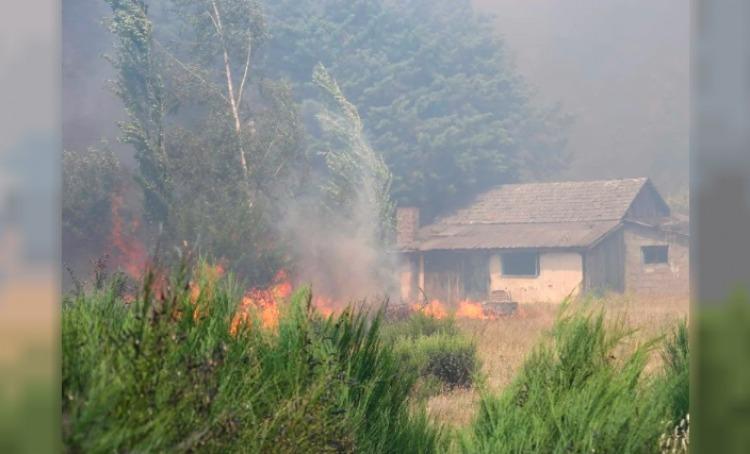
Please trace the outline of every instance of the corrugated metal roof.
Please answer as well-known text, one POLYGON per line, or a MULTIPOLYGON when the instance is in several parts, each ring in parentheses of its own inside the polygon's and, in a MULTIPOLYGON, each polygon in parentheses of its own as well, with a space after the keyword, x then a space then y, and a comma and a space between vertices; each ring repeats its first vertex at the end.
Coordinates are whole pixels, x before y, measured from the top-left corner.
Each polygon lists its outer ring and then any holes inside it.
POLYGON ((404 249, 418 250, 487 249, 540 248, 576 248, 589 246, 621 223, 618 219, 611 221, 577 222, 508 224, 437 224, 423 228, 416 242, 410 245, 404 245, 404 249))

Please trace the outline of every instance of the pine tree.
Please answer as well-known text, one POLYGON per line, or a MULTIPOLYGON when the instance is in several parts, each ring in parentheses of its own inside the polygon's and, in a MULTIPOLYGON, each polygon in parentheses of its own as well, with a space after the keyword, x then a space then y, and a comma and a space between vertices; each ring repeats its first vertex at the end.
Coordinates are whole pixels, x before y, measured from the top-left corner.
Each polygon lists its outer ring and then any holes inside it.
POLYGON ((494 33, 490 20, 475 13, 468 0, 275 0, 265 2, 268 13, 269 43, 265 53, 264 66, 269 73, 289 77, 294 81, 298 99, 315 98, 315 86, 309 82, 309 74, 317 62, 322 62, 336 78, 347 97, 358 108, 373 148, 381 152, 393 175, 393 198, 401 204, 418 204, 429 213, 493 185, 557 171, 564 165, 564 118, 556 108, 535 108, 529 89, 512 67, 502 42, 494 33))

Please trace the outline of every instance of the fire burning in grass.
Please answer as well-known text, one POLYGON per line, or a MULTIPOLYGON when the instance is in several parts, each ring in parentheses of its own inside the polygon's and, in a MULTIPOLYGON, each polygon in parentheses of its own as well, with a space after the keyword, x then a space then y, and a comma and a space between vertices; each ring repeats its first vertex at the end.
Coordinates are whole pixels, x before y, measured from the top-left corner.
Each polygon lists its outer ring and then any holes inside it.
POLYGON ((242 299, 241 305, 234 318, 231 325, 231 331, 234 336, 242 323, 246 325, 253 310, 258 313, 262 326, 267 329, 273 329, 278 326, 279 314, 279 306, 292 294, 292 285, 288 274, 285 270, 281 270, 276 275, 271 286, 267 288, 254 288, 246 292, 242 299))
POLYGON ((429 303, 425 304, 414 303, 410 306, 413 312, 421 312, 426 315, 438 319, 443 319, 447 317, 451 314, 457 318, 484 320, 495 320, 498 316, 485 308, 481 303, 469 300, 464 300, 458 303, 458 306, 453 310, 446 304, 436 299, 432 299, 429 303))
MULTIPOLYGON (((240 306, 232 321, 231 331, 234 335, 241 325, 248 323, 252 313, 257 314, 263 328, 272 330, 278 327, 280 309, 289 297, 295 285, 289 272, 285 270, 279 270, 269 286, 251 288, 244 293, 240 306)), ((111 201, 112 219, 112 230, 111 235, 116 265, 130 277, 138 281, 143 277, 143 273, 149 265, 146 247, 137 237, 140 223, 137 218, 127 222, 124 213, 124 196, 121 191, 113 194, 111 201)), ((452 307, 441 301, 435 299, 426 304, 420 303, 406 305, 407 312, 421 312, 428 316, 438 319, 443 319, 451 315, 459 318, 485 320, 496 319, 496 315, 486 310, 481 303, 469 300, 461 301, 456 307, 452 307)), ((203 294, 208 301, 214 284, 225 273, 225 265, 220 262, 203 270, 207 279, 203 289, 195 282, 191 282, 188 289, 191 302, 196 305, 203 294)), ((312 302, 316 310, 325 317, 337 314, 346 306, 345 302, 317 293, 312 302)), ((154 283, 155 294, 158 298, 164 277, 157 273, 154 283)), ((200 308, 196 307, 194 317, 200 317, 200 308)), ((133 295, 126 295, 126 303, 133 299, 133 295)))
POLYGON ((481 319, 492 319, 497 318, 486 311, 484 307, 480 303, 468 300, 460 301, 456 314, 456 318, 481 319))
POLYGON ((435 299, 426 304, 422 304, 416 303, 411 306, 412 310, 416 312, 421 312, 426 315, 438 319, 442 319, 447 317, 449 313, 445 305, 438 300, 435 299))

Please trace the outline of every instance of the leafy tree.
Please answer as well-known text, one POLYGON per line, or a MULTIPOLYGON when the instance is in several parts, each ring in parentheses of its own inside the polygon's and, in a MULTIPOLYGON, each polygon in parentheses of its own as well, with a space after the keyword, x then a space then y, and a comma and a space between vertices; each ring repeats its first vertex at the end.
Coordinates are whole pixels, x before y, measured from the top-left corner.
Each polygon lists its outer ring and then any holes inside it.
MULTIPOLYGON (((62 219, 63 247, 73 249, 85 243, 91 248, 98 248, 106 242, 111 229, 111 196, 122 182, 122 169, 116 157, 108 147, 90 148, 82 151, 62 150, 62 219)), ((65 252, 74 253, 78 252, 71 250, 65 252)))
POLYGON ((153 37, 153 24, 147 15, 147 6, 144 0, 106 0, 113 12, 110 22, 110 30, 116 38, 114 55, 107 57, 118 74, 112 86, 115 92, 125 105, 127 120, 120 125, 122 132, 121 141, 133 146, 139 167, 137 179, 144 191, 146 213, 149 219, 158 222, 166 222, 169 203, 171 180, 168 171, 168 159, 164 134, 164 121, 166 106, 166 96, 158 62, 154 55, 152 43, 153 37))
POLYGON ((168 246, 188 242, 197 245, 204 254, 227 260, 245 277, 254 282, 267 280, 281 264, 282 256, 275 240, 276 200, 296 190, 292 177, 303 162, 296 108, 288 84, 260 77, 254 69, 256 51, 264 42, 267 30, 257 2, 250 0, 173 0, 155 3, 150 12, 143 0, 107 0, 113 11, 111 27, 117 38, 116 53, 111 59, 118 72, 116 91, 126 106, 129 121, 122 125, 123 140, 135 147, 138 164, 138 178, 144 190, 147 214, 154 225, 162 223, 163 242, 168 246))
POLYGON ((317 65, 314 70, 313 79, 329 98, 328 107, 320 111, 317 115, 326 139, 324 154, 330 176, 325 182, 324 190, 328 201, 327 208, 340 217, 353 220, 361 225, 371 224, 374 239, 387 240, 388 228, 393 222, 393 208, 390 198, 391 173, 383 161, 382 156, 373 150, 364 137, 363 125, 356 108, 345 98, 336 81, 332 78, 323 65, 317 65))
POLYGON ((539 109, 533 105, 530 91, 513 69, 500 39, 494 35, 490 21, 476 14, 467 0, 275 0, 266 2, 269 25, 269 43, 265 52, 264 67, 271 74, 289 76, 296 84, 296 96, 301 99, 313 98, 315 86, 307 78, 315 64, 322 61, 341 84, 341 90, 359 110, 374 149, 382 153, 393 175, 393 196, 399 203, 420 205, 429 214, 462 197, 469 196, 490 186, 531 176, 538 177, 559 169, 563 162, 565 117, 556 109, 539 109))

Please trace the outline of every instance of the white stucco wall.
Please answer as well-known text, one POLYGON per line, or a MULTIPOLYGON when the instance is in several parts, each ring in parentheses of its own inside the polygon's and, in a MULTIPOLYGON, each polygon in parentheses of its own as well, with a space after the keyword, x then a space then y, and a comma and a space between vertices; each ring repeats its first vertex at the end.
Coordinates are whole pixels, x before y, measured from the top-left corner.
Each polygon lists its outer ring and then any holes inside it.
POLYGON ((514 301, 521 303, 543 302, 560 303, 570 294, 576 295, 580 290, 580 286, 583 279, 583 261, 581 253, 571 252, 542 252, 539 257, 539 275, 535 277, 502 276, 501 254, 493 254, 490 258, 490 284, 491 290, 505 290, 509 292, 514 301))

